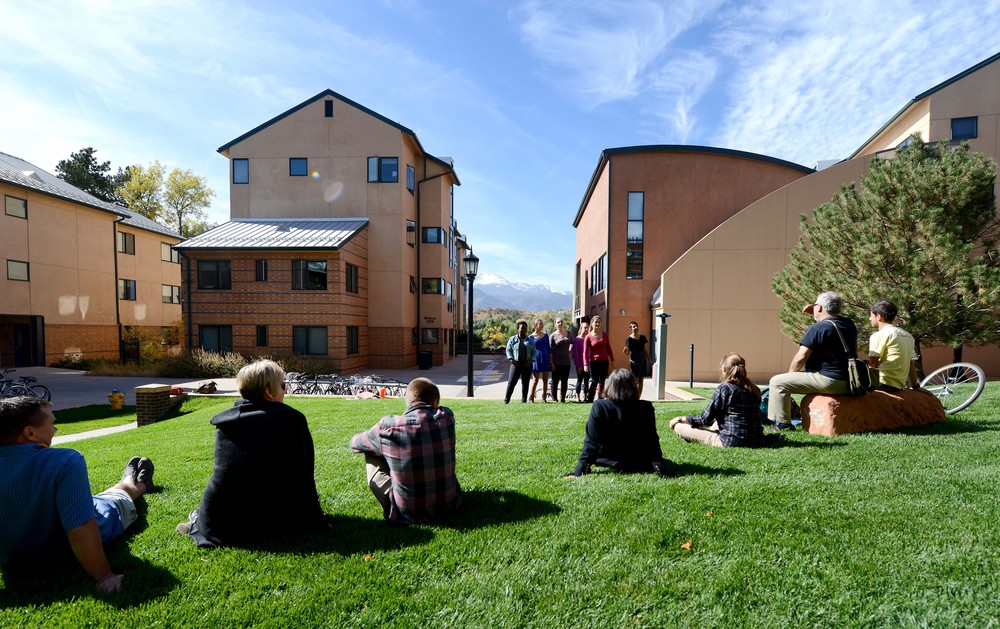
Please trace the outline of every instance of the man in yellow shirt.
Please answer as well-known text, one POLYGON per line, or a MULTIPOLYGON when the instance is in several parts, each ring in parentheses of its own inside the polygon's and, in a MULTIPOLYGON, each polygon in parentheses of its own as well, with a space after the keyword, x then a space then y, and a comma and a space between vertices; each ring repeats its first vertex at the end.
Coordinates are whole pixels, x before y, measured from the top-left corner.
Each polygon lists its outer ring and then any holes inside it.
POLYGON ((872 305, 869 319, 871 324, 877 331, 871 335, 869 343, 869 367, 878 371, 879 390, 893 392, 904 388, 908 377, 913 389, 920 389, 915 364, 912 359, 915 343, 913 338, 909 333, 893 324, 898 312, 897 306, 890 301, 882 300, 872 305))

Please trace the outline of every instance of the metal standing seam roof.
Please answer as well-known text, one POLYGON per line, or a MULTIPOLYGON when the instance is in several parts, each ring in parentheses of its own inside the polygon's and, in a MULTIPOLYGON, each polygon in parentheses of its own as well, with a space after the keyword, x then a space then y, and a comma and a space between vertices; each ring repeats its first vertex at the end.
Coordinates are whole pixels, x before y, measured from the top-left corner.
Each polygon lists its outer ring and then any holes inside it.
POLYGON ((338 249, 368 225, 368 219, 362 218, 265 218, 261 219, 243 219, 230 221, 175 246, 178 250, 278 249, 338 249))
POLYGON ((134 227, 158 233, 178 239, 182 239, 181 235, 154 221, 119 205, 104 201, 78 188, 22 159, 0 152, 0 181, 19 187, 33 190, 40 193, 53 196, 122 217, 122 223, 134 227))

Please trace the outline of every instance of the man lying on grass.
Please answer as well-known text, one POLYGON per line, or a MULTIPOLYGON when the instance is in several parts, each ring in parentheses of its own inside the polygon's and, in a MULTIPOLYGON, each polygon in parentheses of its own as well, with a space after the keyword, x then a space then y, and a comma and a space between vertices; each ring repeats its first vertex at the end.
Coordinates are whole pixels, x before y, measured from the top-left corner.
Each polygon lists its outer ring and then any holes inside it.
POLYGON ((405 525, 418 522, 429 522, 453 510, 461 503, 462 494, 455 472, 455 419, 450 409, 439 406, 440 392, 430 379, 418 378, 409 383, 405 396, 407 408, 403 416, 392 415, 381 418, 372 428, 353 437, 349 446, 356 452, 365 454, 369 487, 383 508, 383 516, 390 524, 405 525))
POLYGON ((137 518, 135 501, 152 488, 153 464, 149 459, 134 457, 129 461, 119 482, 96 496, 91 495, 86 463, 82 454, 72 449, 50 448, 56 429, 49 402, 33 397, 17 397, 0 400, 0 547, 0 565, 36 569, 71 553, 94 580, 100 592, 115 592, 121 588, 124 575, 112 572, 102 545, 120 537, 137 518))

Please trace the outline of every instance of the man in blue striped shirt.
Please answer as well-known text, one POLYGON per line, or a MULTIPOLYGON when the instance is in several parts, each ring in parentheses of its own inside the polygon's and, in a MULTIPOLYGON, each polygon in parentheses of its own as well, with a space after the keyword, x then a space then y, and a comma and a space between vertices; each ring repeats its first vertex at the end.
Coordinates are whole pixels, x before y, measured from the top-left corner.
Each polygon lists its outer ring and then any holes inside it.
POLYGON ((56 428, 49 402, 34 397, 16 397, 0 400, 0 531, 0 566, 27 564, 37 569, 58 556, 71 552, 95 582, 98 592, 115 592, 121 588, 123 575, 112 572, 102 545, 118 537, 138 518, 134 502, 152 488, 153 464, 148 458, 132 457, 119 483, 95 496, 91 495, 86 463, 82 454, 74 450, 50 447, 56 428))

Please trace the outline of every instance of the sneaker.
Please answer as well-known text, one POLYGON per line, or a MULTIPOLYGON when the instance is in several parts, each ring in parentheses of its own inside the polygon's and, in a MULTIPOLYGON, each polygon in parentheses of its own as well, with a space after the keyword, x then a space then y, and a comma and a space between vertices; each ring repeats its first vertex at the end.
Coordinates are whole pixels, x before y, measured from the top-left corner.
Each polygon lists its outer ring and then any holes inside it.
POLYGON ((780 431, 795 431, 795 426, 791 423, 776 423, 775 428, 780 431))
POLYGON ((126 465, 122 476, 118 484, 124 483, 129 478, 134 478, 136 474, 138 465, 140 461, 140 457, 136 456, 131 458, 126 465))
POLYGON ((155 490, 153 482, 154 465, 150 459, 144 457, 139 460, 137 465, 136 472, 133 478, 138 483, 145 483, 147 492, 151 492, 155 490))
POLYGON ((175 530, 180 533, 189 535, 194 524, 197 519, 198 513, 197 509, 190 512, 189 516, 188 521, 180 523, 175 527, 175 530))

